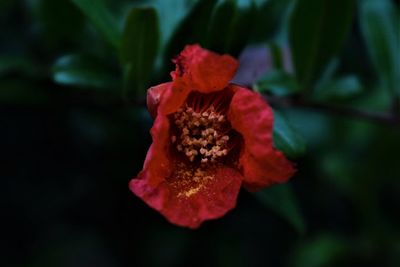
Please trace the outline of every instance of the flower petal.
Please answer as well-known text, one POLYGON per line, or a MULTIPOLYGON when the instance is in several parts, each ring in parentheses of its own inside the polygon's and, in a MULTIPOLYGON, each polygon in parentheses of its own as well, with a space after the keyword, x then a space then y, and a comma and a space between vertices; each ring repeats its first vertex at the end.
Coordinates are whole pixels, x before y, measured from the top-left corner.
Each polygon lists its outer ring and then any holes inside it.
POLYGON ((183 87, 176 86, 173 82, 168 82, 152 87, 147 90, 147 96, 146 101, 149 112, 154 119, 160 111, 162 115, 167 115, 177 111, 183 104, 191 90, 187 88, 183 87))
POLYGON ((243 171, 245 187, 251 191, 255 191, 271 184, 286 182, 289 177, 292 176, 295 170, 291 162, 286 159, 284 155, 273 147, 272 130, 273 132, 273 111, 260 95, 247 89, 234 85, 230 85, 236 92, 232 99, 228 116, 231 123, 232 127, 242 135, 244 141, 244 145, 239 160, 239 164, 243 171))
POLYGON ((234 169, 222 166, 211 169, 199 170, 186 165, 176 160, 174 172, 157 186, 152 186, 148 180, 148 172, 141 172, 138 179, 133 179, 130 183, 130 188, 136 195, 140 197, 150 206, 165 216, 167 220, 174 224, 195 229, 204 221, 221 217, 230 210, 235 207, 238 193, 240 189, 242 179, 241 174, 234 169))
POLYGON ((162 98, 163 94, 172 86, 172 82, 168 82, 152 87, 150 87, 147 91, 147 99, 146 97, 147 106, 150 114, 154 119, 157 115, 157 110, 162 98))
POLYGON ((228 55, 220 55, 202 48, 196 44, 194 45, 187 45, 178 57, 173 61, 176 65, 176 70, 171 73, 172 78, 178 87, 190 88, 200 92, 207 93, 220 90, 226 87, 235 74, 238 66, 237 60, 228 55))
POLYGON ((180 86, 173 82, 172 85, 167 88, 163 94, 161 100, 158 112, 164 115, 167 115, 176 112, 184 103, 187 97, 192 90, 189 88, 184 86, 180 86))
POLYGON ((153 126, 150 131, 152 138, 153 142, 149 149, 147 153, 142 172, 146 172, 147 179, 151 185, 156 185, 163 181, 165 177, 169 176, 171 172, 171 162, 169 158, 170 142, 170 124, 169 119, 165 116, 158 115, 155 120, 153 126))

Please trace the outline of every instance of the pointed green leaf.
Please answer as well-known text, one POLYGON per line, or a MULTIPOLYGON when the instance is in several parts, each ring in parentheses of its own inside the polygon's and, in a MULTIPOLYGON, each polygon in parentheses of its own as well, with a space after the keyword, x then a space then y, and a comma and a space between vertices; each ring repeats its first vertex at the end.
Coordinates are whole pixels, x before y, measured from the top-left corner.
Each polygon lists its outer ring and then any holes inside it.
POLYGON ((235 29, 233 28, 235 20, 237 16, 238 11, 236 2, 231 0, 224 0, 221 4, 217 5, 213 14, 208 34, 207 43, 207 47, 212 50, 221 53, 228 53, 229 44, 234 33, 235 29))
POLYGON ((254 19, 257 10, 254 5, 246 6, 241 6, 234 0, 224 0, 214 8, 208 32, 207 41, 205 45, 207 48, 220 53, 227 53, 236 56, 242 51, 248 40, 252 31, 248 29, 253 29, 254 19))
POLYGON ((273 95, 280 96, 287 96, 294 93, 298 91, 298 86, 296 81, 294 77, 287 73, 282 70, 271 70, 260 78, 255 84, 254 87, 255 90, 261 93, 265 93, 267 92, 273 95))
POLYGON ((141 8, 137 7, 130 10, 124 28, 121 49, 121 61, 124 66, 125 72, 125 93, 129 94, 138 95, 145 94, 145 90, 149 84, 155 61, 158 51, 160 39, 158 15, 154 8, 141 8))
POLYGON ((179 25, 172 36, 168 43, 165 56, 165 60, 169 62, 171 58, 175 57, 184 47, 185 45, 189 44, 198 43, 204 46, 206 41, 209 24, 210 19, 214 8, 218 0, 202 0, 197 2, 195 6, 191 10, 179 25))
POLYGON ((161 36, 161 42, 164 46, 170 38, 181 21, 190 11, 197 2, 202 0, 167 0, 169 1, 161 0, 154 0, 154 6, 158 13, 160 18, 162 18, 162 23, 160 24, 161 36))
POLYGON ((66 55, 57 60, 52 69, 53 73, 53 80, 59 84, 79 87, 84 88, 92 88, 99 89, 110 92, 116 92, 116 88, 119 86, 119 82, 116 76, 112 74, 108 68, 102 67, 104 65, 94 59, 78 55, 66 55))
POLYGON ((287 157, 291 158, 295 158, 305 153, 306 146, 305 141, 301 135, 296 131, 284 117, 280 112, 274 110, 274 121, 273 136, 275 147, 284 153, 287 157))
POLYGON ((228 53, 236 57, 241 52, 248 42, 253 32, 252 30, 255 25, 255 18, 257 15, 257 10, 255 5, 251 3, 251 5, 243 7, 239 5, 239 9, 236 18, 233 22, 233 32, 230 39, 229 44, 228 53))
POLYGON ((353 75, 348 75, 336 78, 320 86, 316 91, 313 98, 320 100, 337 100, 349 98, 354 96, 360 94, 363 90, 361 83, 357 76, 353 75))
POLYGON ((121 38, 120 33, 117 22, 115 19, 107 9, 105 5, 104 0, 71 0, 91 21, 94 25, 104 36, 109 43, 113 46, 118 49, 120 44, 120 40, 121 38))
POLYGON ((290 30, 289 35, 296 75, 303 90, 307 87, 308 91, 318 76, 322 73, 328 63, 334 55, 338 53, 351 26, 353 18, 355 6, 355 0, 298 0, 293 11, 290 22, 290 30))
POLYGON ((291 224, 298 233, 303 234, 305 231, 305 222, 303 217, 297 204, 296 199, 290 186, 286 184, 282 184, 280 185, 275 185, 267 188, 254 194, 259 201, 268 208, 272 210, 284 219, 290 224, 291 224))
POLYGON ((374 66, 380 77, 381 83, 393 93, 400 95, 400 41, 399 16, 396 7, 392 1, 384 0, 374 1, 370 0, 361 1, 360 8, 360 22, 364 38, 367 44, 368 51, 374 66))
POLYGON ((297 0, 256 0, 255 2, 257 6, 257 13, 254 17, 254 27, 252 30, 252 40, 259 42, 263 42, 273 37, 278 34, 282 27, 288 10, 293 4, 297 0))

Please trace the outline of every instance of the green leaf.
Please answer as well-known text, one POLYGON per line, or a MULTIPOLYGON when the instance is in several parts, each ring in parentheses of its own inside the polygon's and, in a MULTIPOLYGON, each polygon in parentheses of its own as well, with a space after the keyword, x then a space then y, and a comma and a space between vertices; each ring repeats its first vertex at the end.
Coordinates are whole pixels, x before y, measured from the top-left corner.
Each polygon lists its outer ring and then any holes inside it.
POLYGON ((207 38, 206 46, 207 48, 220 53, 227 53, 233 55, 238 55, 244 47, 249 39, 254 22, 254 17, 257 15, 255 5, 245 6, 238 6, 237 1, 231 0, 224 0, 215 7, 211 20, 207 38))
POLYGON ((213 14, 209 30, 207 43, 207 47, 212 50, 221 53, 227 53, 229 48, 230 43, 232 39, 232 35, 235 31, 234 26, 235 21, 237 17, 238 10, 236 2, 231 0, 224 0, 221 4, 217 5, 213 14))
POLYGON ((361 83, 357 76, 353 75, 348 75, 346 76, 340 77, 329 82, 319 87, 314 94, 314 98, 318 100, 335 100, 346 99, 354 96, 360 94, 363 90, 361 83))
POLYGON ((280 112, 274 110, 274 121, 273 136, 275 147, 281 151, 290 158, 295 158, 305 153, 306 146, 305 141, 302 136, 298 133, 284 117, 280 112))
POLYGON ((290 224, 291 224, 298 233, 303 234, 305 231, 305 222, 303 217, 297 204, 295 196, 290 186, 286 184, 276 185, 267 188, 261 191, 254 193, 255 197, 264 205, 268 208, 272 210, 279 215, 284 219, 290 224))
POLYGON ((120 45, 121 35, 118 26, 117 22, 110 12, 107 9, 105 5, 103 0, 71 0, 84 14, 84 15, 88 17, 94 25, 104 36, 109 43, 114 47, 118 49, 120 45))
POLYGON ((158 51, 160 38, 158 14, 154 8, 141 8, 137 7, 131 9, 126 20, 124 28, 121 49, 121 60, 125 70, 125 93, 130 94, 131 92, 135 95, 145 94, 145 90, 149 84, 155 61, 158 51))
POLYGON ((298 0, 293 11, 290 21, 290 26, 289 35, 296 75, 302 88, 309 90, 315 80, 323 71, 330 60, 340 49, 351 26, 355 5, 355 0, 298 0))
POLYGON ((161 0, 154 0, 154 6, 158 13, 160 18, 162 18, 162 23, 160 24, 162 44, 166 44, 170 39, 176 28, 181 21, 188 13, 199 0, 167 0, 169 1, 161 0))
POLYGON ((91 58, 84 57, 79 55, 66 55, 57 60, 52 69, 53 73, 53 80, 58 84, 89 88, 101 89, 105 91, 113 92, 119 85, 118 79, 107 68, 103 67, 101 63, 91 58))
POLYGON ((383 85, 393 93, 400 95, 400 43, 399 16, 395 5, 392 1, 382 0, 376 1, 367 0, 361 1, 360 8, 360 22, 364 38, 367 44, 368 51, 376 70, 383 85))
POLYGON ((272 64, 275 68, 279 70, 283 70, 285 66, 284 65, 283 51, 282 47, 277 44, 273 42, 268 45, 269 50, 271 54, 272 64))
POLYGON ((288 10, 292 5, 295 0, 256 0, 257 8, 257 13, 254 17, 254 26, 252 30, 252 40, 259 42, 263 42, 279 34, 279 31, 282 30, 282 27, 285 22, 286 14, 288 10))
POLYGON ((209 26, 209 22, 213 11, 213 9, 217 2, 217 0, 200 0, 196 4, 179 25, 168 43, 165 56, 165 60, 169 62, 172 58, 178 54, 183 49, 185 45, 195 43, 199 43, 200 45, 204 45, 206 41, 209 26))
POLYGON ((264 75, 255 83, 254 88, 257 91, 261 93, 265 93, 267 92, 273 95, 280 96, 287 96, 292 94, 298 91, 298 86, 297 82, 294 77, 282 70, 276 70, 276 69, 268 72, 264 75))
POLYGON ((248 42, 250 38, 253 31, 252 30, 255 24, 255 18, 257 15, 257 10, 255 5, 251 4, 250 6, 240 7, 238 11, 237 15, 233 23, 233 29, 227 52, 232 55, 237 56, 241 52, 248 42))

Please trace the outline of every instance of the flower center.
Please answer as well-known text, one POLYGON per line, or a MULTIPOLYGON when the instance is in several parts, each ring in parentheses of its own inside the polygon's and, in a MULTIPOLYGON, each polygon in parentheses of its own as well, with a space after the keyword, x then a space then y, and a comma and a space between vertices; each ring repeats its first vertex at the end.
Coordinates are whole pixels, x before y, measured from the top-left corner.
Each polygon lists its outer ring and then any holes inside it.
POLYGON ((201 163, 214 162, 227 155, 229 150, 228 146, 230 126, 226 116, 217 111, 215 107, 212 105, 202 110, 196 111, 191 107, 186 104, 186 105, 178 110, 173 117, 173 122, 177 129, 176 134, 171 135, 171 140, 177 150, 181 152, 192 162, 196 159, 199 159, 201 163))

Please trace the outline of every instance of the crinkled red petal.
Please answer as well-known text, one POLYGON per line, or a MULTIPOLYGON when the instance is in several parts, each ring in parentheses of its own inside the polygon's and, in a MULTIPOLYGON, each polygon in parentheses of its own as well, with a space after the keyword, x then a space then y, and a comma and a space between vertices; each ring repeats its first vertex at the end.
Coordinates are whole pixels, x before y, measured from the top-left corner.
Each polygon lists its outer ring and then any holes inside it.
POLYGON ((163 115, 167 115, 175 112, 183 105, 186 100, 187 97, 192 90, 188 87, 182 86, 183 85, 178 85, 174 82, 172 82, 172 86, 169 86, 162 95, 161 101, 158 110, 159 113, 163 115))
POLYGON ((168 82, 149 88, 147 91, 147 105, 149 112, 154 119, 159 112, 163 115, 167 115, 172 113, 179 109, 180 106, 182 106, 191 90, 187 88, 183 87, 178 87, 172 82, 168 82))
POLYGON ((196 170, 180 162, 176 161, 174 165, 174 169, 170 176, 165 177, 165 181, 156 186, 149 184, 149 173, 145 170, 140 173, 138 179, 133 179, 130 183, 130 189, 150 206, 165 216, 167 220, 174 224, 195 229, 199 227, 201 223, 207 220, 219 218, 235 207, 238 193, 240 189, 242 177, 240 173, 232 168, 221 166, 202 170, 199 175, 196 170))
POLYGON ((220 90, 226 87, 235 74, 238 66, 237 60, 228 55, 220 55, 202 48, 196 44, 194 45, 187 45, 177 58, 173 61, 176 63, 176 70, 171 73, 172 78, 178 87, 182 87, 189 88, 200 92, 207 93, 220 90))
POLYGON ((157 110, 162 98, 163 94, 172 86, 172 82, 168 82, 152 87, 150 87, 147 91, 147 96, 146 100, 147 102, 147 106, 150 114, 154 119, 157 115, 157 110))
POLYGON ((295 170, 291 162, 286 159, 284 155, 273 147, 273 140, 272 136, 273 126, 273 111, 260 95, 247 89, 234 85, 229 86, 236 91, 232 99, 228 116, 231 123, 232 127, 242 135, 244 143, 239 160, 239 165, 243 172, 244 180, 244 186, 251 191, 255 191, 272 184, 286 182, 293 174, 295 170))
POLYGON ((143 170, 146 174, 148 182, 152 185, 157 185, 164 180, 164 178, 169 176, 171 172, 171 167, 172 163, 169 157, 170 143, 170 123, 169 119, 165 116, 158 115, 155 120, 151 129, 150 132, 152 136, 152 144, 148 150, 144 164, 143 170))

